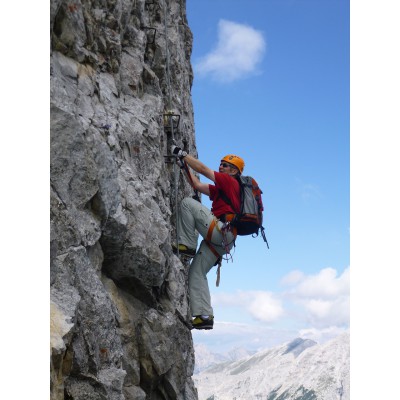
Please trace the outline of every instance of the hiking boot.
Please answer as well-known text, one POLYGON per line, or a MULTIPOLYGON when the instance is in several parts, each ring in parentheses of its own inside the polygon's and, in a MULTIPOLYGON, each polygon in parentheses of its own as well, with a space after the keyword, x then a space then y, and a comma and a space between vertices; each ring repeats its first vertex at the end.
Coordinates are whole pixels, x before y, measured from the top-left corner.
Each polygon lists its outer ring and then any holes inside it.
POLYGON ((203 316, 196 316, 192 321, 192 329, 207 330, 213 329, 214 321, 214 317, 212 316, 207 316, 209 317, 203 316))
POLYGON ((193 258, 196 253, 196 249, 191 249, 186 246, 187 245, 179 244, 178 246, 174 243, 172 244, 173 252, 176 254, 178 251, 178 247, 179 249, 179 254, 182 254, 193 258))

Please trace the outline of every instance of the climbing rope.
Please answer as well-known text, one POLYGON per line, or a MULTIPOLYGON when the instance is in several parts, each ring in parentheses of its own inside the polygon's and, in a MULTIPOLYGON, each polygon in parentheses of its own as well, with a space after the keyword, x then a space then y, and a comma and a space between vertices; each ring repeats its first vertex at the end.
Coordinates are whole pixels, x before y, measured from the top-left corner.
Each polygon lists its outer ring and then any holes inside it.
POLYGON ((195 194, 194 195, 192 198, 200 202, 201 202, 198 191, 199 190, 195 189, 194 183, 190 172, 187 164, 185 160, 183 159, 179 160, 178 159, 178 164, 180 167, 180 169, 182 169, 186 175, 189 182, 193 189, 195 194))
MULTIPOLYGON (((168 37, 167 14, 167 0, 164 0, 164 26, 165 42, 166 64, 166 75, 167 90, 168 110, 172 110, 171 82, 170 77, 170 57, 168 45, 168 37)), ((176 222, 175 220, 176 230, 177 254, 179 258, 179 239, 178 216, 178 200, 179 178, 179 174, 180 172, 178 166, 174 162, 173 169, 175 179, 174 183, 175 195, 175 212, 176 222)), ((172 142, 175 143, 174 129, 174 125, 172 115, 169 119, 170 125, 172 142)))

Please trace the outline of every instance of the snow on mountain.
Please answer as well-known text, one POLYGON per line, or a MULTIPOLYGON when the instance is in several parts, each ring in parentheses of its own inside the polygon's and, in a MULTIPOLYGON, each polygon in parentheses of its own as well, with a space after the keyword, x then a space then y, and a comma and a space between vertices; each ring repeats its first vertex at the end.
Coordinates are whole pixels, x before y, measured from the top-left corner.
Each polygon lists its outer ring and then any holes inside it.
POLYGON ((237 347, 227 353, 227 359, 230 361, 236 361, 252 355, 256 352, 254 351, 249 351, 241 347, 237 347))
POLYGON ((350 400, 350 362, 349 333, 347 332, 322 345, 310 340, 298 339, 286 344, 270 349, 261 351, 255 354, 233 362, 226 361, 211 367, 197 374, 193 378, 199 394, 199 400, 333 400, 350 400))
POLYGON ((195 352, 195 366, 194 373, 196 374, 214 365, 226 362, 232 362, 249 356, 255 353, 242 348, 236 348, 232 350, 225 354, 220 354, 211 352, 205 344, 199 344, 194 346, 195 352))
POLYGON ((217 364, 222 363, 228 360, 228 358, 221 354, 213 353, 208 349, 206 345, 202 344, 199 344, 194 346, 195 352, 195 366, 194 373, 196 374, 204 370, 213 365, 217 364))

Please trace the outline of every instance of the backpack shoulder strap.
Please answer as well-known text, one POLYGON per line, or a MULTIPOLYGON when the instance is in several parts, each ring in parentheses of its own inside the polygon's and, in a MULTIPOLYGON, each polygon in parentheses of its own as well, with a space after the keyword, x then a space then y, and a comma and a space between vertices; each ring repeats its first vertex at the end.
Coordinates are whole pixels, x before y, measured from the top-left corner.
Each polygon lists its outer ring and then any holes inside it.
POLYGON ((228 205, 232 206, 232 202, 229 197, 225 194, 225 192, 220 189, 219 190, 219 195, 228 205))
MULTIPOLYGON (((219 194, 222 199, 229 205, 234 209, 233 206, 232 202, 230 199, 223 190, 219 189, 219 194)), ((241 180, 241 176, 239 176, 235 175, 234 178, 238 181, 240 190, 240 197, 241 199, 243 195, 242 190, 243 192, 243 185, 241 180)), ((243 210, 239 211, 242 212, 242 211, 243 210)))

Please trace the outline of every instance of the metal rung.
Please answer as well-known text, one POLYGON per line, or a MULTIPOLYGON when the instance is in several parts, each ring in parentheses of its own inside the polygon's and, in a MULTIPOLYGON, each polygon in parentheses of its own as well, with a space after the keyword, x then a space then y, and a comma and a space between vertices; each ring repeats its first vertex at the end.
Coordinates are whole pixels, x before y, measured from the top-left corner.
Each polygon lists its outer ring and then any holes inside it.
POLYGON ((176 160, 176 156, 170 155, 164 155, 165 161, 165 163, 174 164, 176 160))
POLYGON ((157 32, 156 28, 144 26, 142 26, 141 29, 143 30, 152 31, 151 36, 150 35, 151 40, 149 40, 149 35, 147 35, 148 41, 147 39, 147 44, 154 44, 155 42, 156 32, 157 32))
POLYGON ((175 130, 177 130, 179 126, 180 120, 180 116, 179 114, 167 113, 165 114, 163 114, 164 128, 167 131, 171 131, 172 127, 175 130))

